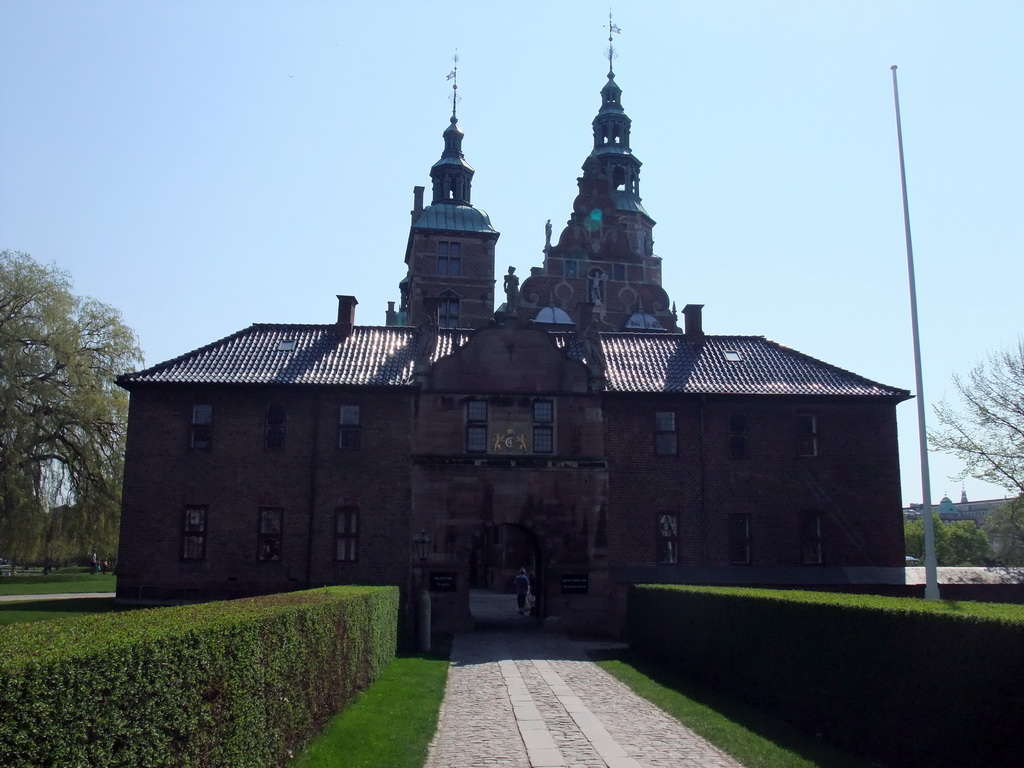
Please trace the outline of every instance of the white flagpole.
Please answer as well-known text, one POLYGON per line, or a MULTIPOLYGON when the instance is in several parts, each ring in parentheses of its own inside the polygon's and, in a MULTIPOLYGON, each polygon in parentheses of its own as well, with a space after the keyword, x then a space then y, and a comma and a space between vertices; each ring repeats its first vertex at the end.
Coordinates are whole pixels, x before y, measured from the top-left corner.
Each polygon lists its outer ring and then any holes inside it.
POLYGON ((897 65, 891 65, 892 74, 901 179, 910 297, 913 343, 915 362, 922 490, 922 511, 924 527, 925 585, 925 599, 939 599, 933 520, 930 496, 930 480, 925 419, 926 411, 924 394, 915 278, 902 135, 896 69, 897 65))

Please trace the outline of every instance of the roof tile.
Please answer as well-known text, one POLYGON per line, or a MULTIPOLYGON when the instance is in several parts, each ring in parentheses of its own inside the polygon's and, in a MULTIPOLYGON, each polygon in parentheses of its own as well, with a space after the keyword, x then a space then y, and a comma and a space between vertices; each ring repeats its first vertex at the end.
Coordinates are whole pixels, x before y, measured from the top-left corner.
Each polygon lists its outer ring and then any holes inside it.
MULTIPOLYGON (((238 384, 315 384, 345 386, 411 386, 417 329, 412 327, 356 327, 348 337, 339 338, 336 325, 255 324, 226 338, 148 369, 120 376, 119 383, 127 387, 147 383, 238 384), (292 351, 278 349, 286 339, 296 342, 292 351)), ((759 336, 707 336, 701 344, 688 341, 683 334, 634 332, 600 334, 607 363, 608 391, 646 393, 746 394, 909 397, 908 391, 884 385, 798 352, 759 336)), ((440 329, 434 360, 447 355, 467 342, 473 331, 458 329, 440 329)), ((572 332, 552 332, 556 344, 572 359, 585 360, 584 347, 572 332)))

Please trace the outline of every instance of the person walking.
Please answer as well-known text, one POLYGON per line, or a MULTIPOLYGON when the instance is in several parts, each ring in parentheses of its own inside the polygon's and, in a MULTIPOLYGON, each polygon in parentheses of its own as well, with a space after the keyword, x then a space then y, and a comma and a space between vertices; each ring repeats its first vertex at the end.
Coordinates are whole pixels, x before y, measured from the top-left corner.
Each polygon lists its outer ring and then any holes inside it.
POLYGON ((521 568, 514 580, 519 614, 524 615, 527 596, 530 590, 530 581, 525 568, 521 568))

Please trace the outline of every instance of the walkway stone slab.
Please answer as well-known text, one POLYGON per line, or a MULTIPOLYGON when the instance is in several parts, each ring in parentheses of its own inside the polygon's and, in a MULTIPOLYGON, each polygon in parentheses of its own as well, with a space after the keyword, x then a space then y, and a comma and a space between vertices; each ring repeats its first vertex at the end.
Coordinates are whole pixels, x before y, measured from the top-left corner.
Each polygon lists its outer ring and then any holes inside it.
POLYGON ((573 640, 560 634, 531 629, 478 631, 455 636, 445 700, 425 768, 706 768, 743 768, 740 764, 631 691, 588 659, 587 649, 615 647, 610 642, 573 640))

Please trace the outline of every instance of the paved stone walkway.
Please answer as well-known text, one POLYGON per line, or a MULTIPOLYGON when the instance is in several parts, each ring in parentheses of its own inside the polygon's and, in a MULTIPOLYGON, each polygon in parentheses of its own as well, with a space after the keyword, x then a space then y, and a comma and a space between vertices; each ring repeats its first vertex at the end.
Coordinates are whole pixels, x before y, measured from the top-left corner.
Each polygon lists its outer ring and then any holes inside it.
POLYGON ((35 594, 0 595, 0 602, 20 602, 50 600, 58 600, 88 598, 115 598, 115 592, 100 592, 98 593, 57 593, 35 594))
POLYGON ((739 764, 590 662, 586 649, 618 647, 601 641, 577 641, 533 625, 526 618, 521 628, 480 629, 455 636, 451 658, 452 662, 439 723, 425 768, 740 768, 739 764))

